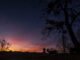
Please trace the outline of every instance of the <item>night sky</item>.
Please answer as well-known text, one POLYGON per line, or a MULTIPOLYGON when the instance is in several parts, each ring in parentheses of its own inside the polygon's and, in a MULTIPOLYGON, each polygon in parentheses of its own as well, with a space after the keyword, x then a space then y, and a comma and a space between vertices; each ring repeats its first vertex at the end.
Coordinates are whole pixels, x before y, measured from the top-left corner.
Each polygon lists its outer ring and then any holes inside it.
POLYGON ((0 0, 0 39, 4 39, 8 41, 11 45, 9 49, 13 51, 22 51, 37 52, 41 52, 44 47, 47 48, 55 48, 53 49, 57 48, 56 46, 61 43, 61 39, 60 41, 58 37, 57 39, 56 36, 59 36, 59 34, 54 36, 53 35, 49 37, 50 38, 46 40, 42 40, 43 34, 42 36, 41 32, 45 25, 45 20, 40 18, 41 17, 43 12, 44 12, 45 7, 47 7, 47 3, 51 0, 2 0, 2 1, 0 0))
MULTIPOLYGON (((43 1, 40 5, 40 0, 33 0, 35 1, 31 0, 2 0, 2 1, 0 0, 0 39, 4 39, 6 40, 11 44, 10 49, 10 50, 17 51, 27 51, 34 52, 38 52, 42 51, 42 48, 47 47, 47 48, 50 47, 55 47, 54 43, 53 45, 54 41, 55 40, 51 40, 49 41, 50 40, 45 41, 41 40, 42 37, 41 32, 42 28, 43 30, 44 20, 40 19, 41 13, 42 15, 42 10, 45 6, 46 5, 43 1)), ((48 2, 47 0, 45 1, 48 2)))

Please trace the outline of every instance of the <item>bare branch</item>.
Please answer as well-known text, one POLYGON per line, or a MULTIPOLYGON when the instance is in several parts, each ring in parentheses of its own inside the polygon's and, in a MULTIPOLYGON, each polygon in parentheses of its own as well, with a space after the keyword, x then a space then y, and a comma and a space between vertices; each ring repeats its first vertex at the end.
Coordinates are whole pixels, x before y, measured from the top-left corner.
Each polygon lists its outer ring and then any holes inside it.
POLYGON ((72 11, 71 17, 71 19, 72 17, 71 26, 78 17, 79 15, 80 17, 80 11, 78 12, 75 11, 75 10, 73 11, 72 9, 71 13, 72 11), (75 15, 74 11, 77 13, 75 15))

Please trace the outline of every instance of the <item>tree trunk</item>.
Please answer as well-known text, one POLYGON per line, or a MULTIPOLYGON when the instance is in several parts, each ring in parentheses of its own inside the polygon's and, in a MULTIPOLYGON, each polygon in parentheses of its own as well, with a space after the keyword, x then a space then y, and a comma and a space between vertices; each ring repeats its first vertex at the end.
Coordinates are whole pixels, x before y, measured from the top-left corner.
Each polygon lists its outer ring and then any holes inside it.
POLYGON ((79 42, 78 41, 75 35, 74 34, 73 30, 72 29, 71 25, 67 24, 66 25, 67 29, 69 33, 70 37, 72 41, 72 43, 73 43, 75 48, 80 48, 79 42))
POLYGON ((66 45, 64 35, 64 31, 62 34, 62 41, 63 49, 63 53, 67 52, 66 51, 65 47, 66 49, 66 45))
POLYGON ((75 48, 80 48, 80 45, 72 29, 72 27, 69 23, 69 21, 68 12, 66 8, 64 9, 65 19, 65 24, 68 31, 73 44, 75 48))
POLYGON ((65 24, 68 31, 73 44, 75 48, 80 48, 80 45, 72 29, 72 27, 70 23, 69 22, 69 21, 68 9, 67 6, 68 8, 68 4, 67 0, 65 0, 65 3, 64 8, 65 6, 64 10, 65 20, 65 24))

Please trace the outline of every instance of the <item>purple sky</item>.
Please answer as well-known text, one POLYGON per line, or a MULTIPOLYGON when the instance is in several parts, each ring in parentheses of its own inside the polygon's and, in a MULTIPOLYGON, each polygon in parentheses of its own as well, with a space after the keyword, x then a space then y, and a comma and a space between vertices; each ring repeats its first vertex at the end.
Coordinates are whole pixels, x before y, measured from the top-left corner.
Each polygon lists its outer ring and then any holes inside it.
POLYGON ((51 40, 49 41, 50 40, 44 41, 42 41, 41 38, 42 38, 41 31, 43 29, 44 23, 45 21, 41 19, 40 18, 40 17, 42 13, 42 9, 47 5, 43 2, 48 2, 47 0, 43 1, 40 3, 40 0, 33 0, 35 1, 31 0, 4 0, 0 1, 0 37, 1 39, 5 39, 9 41, 11 44, 11 45, 10 49, 17 50, 23 50, 30 51, 28 50, 33 51, 41 51, 42 48, 47 47, 47 48, 50 47, 54 47, 55 44, 52 44, 55 42, 51 40))

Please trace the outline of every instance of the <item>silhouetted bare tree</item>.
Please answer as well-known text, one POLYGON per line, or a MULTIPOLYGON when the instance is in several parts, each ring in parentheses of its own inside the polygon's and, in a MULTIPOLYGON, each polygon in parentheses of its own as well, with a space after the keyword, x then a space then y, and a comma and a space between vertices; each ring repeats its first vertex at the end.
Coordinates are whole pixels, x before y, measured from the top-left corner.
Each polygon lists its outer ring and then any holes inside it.
MULTIPOLYGON (((46 21, 47 27, 46 26, 43 32, 43 36, 44 35, 48 36, 52 31, 56 29, 57 30, 61 33, 63 33, 63 31, 64 29, 66 33, 67 31, 69 35, 73 44, 76 49, 76 51, 77 49, 79 53, 80 49, 80 44, 77 39, 73 31, 73 28, 72 28, 76 22, 77 20, 79 23, 80 18, 79 20, 80 12, 78 8, 80 7, 80 4, 78 5, 75 3, 79 1, 80 2, 79 0, 75 1, 77 0, 54 0, 52 1, 48 4, 47 13, 46 21), (50 15, 54 16, 52 17, 54 18, 49 18, 50 15), (57 20, 58 18, 62 18, 62 21, 61 19, 57 20), (57 19, 53 19, 56 17, 57 17, 57 19)), ((63 41, 63 46, 65 44, 63 41)))
POLYGON ((5 51, 8 50, 9 46, 10 48, 10 43, 5 40, 0 40, 0 45, 1 51, 5 51))

